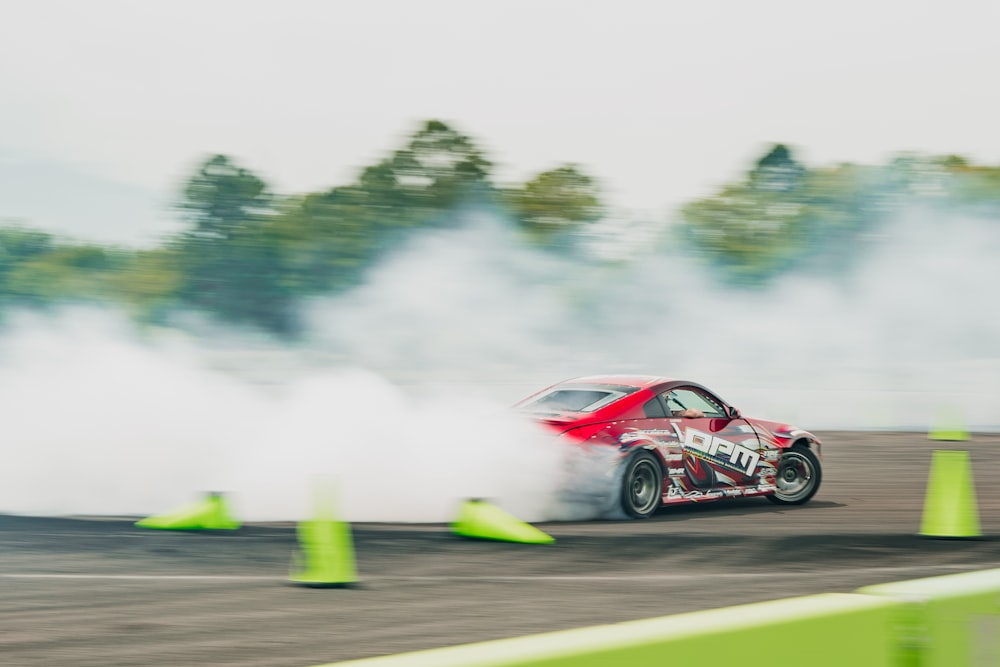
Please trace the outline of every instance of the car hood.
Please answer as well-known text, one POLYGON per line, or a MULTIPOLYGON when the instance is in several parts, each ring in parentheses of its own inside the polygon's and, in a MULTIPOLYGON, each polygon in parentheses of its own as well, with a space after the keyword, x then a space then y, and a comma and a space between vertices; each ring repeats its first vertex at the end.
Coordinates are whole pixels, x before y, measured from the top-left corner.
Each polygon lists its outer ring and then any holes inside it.
POLYGON ((796 426, 788 423, 747 417, 747 421, 749 421, 760 434, 769 434, 779 439, 791 439, 808 438, 818 441, 815 435, 796 426))

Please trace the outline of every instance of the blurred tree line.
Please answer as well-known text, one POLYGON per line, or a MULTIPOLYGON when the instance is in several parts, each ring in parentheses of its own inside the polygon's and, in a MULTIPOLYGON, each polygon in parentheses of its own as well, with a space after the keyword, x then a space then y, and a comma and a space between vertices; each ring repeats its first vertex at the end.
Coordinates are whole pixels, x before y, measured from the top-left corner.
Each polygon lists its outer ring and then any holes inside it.
MULTIPOLYGON (((68 302, 115 302, 126 305, 140 320, 158 323, 178 308, 197 309, 229 322, 252 325, 289 337, 296 333, 295 305, 303 297, 340 292, 357 284, 371 265, 415 230, 455 226, 469 206, 501 211, 515 223, 527 243, 558 252, 572 252, 578 234, 606 213, 599 184, 577 165, 566 164, 538 174, 520 185, 500 186, 492 180, 493 165, 473 139, 435 119, 422 124, 397 151, 359 171, 356 181, 324 191, 288 196, 276 195, 262 178, 225 155, 210 156, 196 168, 183 187, 176 206, 186 221, 185 229, 156 249, 134 250, 71 242, 23 227, 0 227, 0 303, 39 307, 68 302)), ((873 232, 888 213, 911 199, 992 214, 1000 211, 1000 167, 977 166, 957 156, 902 155, 880 168, 847 164, 813 170, 800 163, 787 146, 771 146, 741 179, 681 208, 676 224, 665 225, 672 243, 701 254, 720 268, 719 275, 743 284, 757 284, 799 265, 839 267, 856 255, 858 239, 873 232)))
POLYGON ((1000 214, 1000 167, 977 166, 958 156, 903 154, 878 167, 846 163, 831 167, 810 169, 797 160, 789 148, 779 143, 769 148, 743 177, 710 196, 687 204, 680 212, 679 236, 689 247, 699 250, 721 269, 720 276, 739 284, 756 285, 793 268, 808 267, 814 270, 841 270, 856 260, 864 250, 867 240, 878 234, 889 215, 907 206, 918 205, 948 213, 960 212, 989 216, 1000 214))

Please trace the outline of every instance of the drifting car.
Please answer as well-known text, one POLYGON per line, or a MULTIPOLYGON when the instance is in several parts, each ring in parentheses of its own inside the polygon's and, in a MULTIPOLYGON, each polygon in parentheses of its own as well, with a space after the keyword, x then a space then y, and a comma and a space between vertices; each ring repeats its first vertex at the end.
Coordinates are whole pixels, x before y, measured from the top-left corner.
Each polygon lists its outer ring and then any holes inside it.
POLYGON ((605 455, 611 451, 617 488, 612 490, 621 509, 628 517, 647 518, 664 505, 701 502, 723 498, 762 496, 777 504, 798 505, 808 502, 818 491, 822 478, 821 443, 817 436, 788 424, 747 417, 708 388, 693 382, 662 377, 601 375, 566 380, 527 397, 514 406, 554 432, 558 440, 605 455))

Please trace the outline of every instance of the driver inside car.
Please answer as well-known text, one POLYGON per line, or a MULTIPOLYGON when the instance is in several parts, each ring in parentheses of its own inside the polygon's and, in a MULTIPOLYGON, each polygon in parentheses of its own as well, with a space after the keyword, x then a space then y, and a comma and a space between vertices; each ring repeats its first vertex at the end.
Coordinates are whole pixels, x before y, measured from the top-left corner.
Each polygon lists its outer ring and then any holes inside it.
POLYGON ((671 408, 671 417, 690 418, 702 418, 705 416, 703 412, 695 408, 687 408, 679 401, 673 392, 669 392, 665 397, 669 408, 671 408), (676 407, 681 409, 673 409, 676 407))

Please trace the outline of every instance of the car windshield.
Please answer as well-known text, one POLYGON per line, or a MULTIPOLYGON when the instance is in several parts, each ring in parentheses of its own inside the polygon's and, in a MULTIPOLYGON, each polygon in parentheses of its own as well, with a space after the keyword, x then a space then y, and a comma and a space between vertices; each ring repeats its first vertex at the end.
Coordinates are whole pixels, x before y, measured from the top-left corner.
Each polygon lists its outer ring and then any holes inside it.
POLYGON ((593 412, 634 391, 633 387, 558 387, 521 402, 516 408, 537 414, 544 413, 579 412, 593 412))

